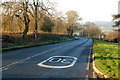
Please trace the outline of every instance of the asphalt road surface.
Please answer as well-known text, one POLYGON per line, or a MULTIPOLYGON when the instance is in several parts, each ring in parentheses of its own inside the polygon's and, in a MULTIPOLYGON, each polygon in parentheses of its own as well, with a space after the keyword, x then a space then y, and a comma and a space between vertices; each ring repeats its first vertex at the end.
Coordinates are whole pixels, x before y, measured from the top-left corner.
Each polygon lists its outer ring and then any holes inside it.
POLYGON ((90 59, 92 43, 93 43, 92 39, 88 38, 81 38, 78 40, 72 41, 60 43, 47 45, 34 47, 30 48, 21 49, 7 52, 4 52, 2 55, 2 66, 0 69, 1 70, 3 79, 6 78, 13 80, 12 78, 17 78, 21 80, 24 80, 20 78, 24 78, 28 79, 32 78, 34 80, 33 78, 40 79, 38 80, 45 79, 53 78, 55 79, 59 78, 64 79, 74 79, 72 80, 79 79, 84 79, 88 80, 88 79, 93 77, 90 64, 90 59))

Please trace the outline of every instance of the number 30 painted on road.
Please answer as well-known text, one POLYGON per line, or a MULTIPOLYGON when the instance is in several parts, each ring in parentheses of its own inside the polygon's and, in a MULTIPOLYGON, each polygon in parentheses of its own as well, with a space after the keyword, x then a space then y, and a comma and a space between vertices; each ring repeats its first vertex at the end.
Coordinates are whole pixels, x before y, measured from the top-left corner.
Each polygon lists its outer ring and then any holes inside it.
POLYGON ((45 60, 38 64, 38 66, 49 68, 66 68, 74 66, 75 62, 76 64, 77 58, 76 57, 68 56, 53 56, 45 60))

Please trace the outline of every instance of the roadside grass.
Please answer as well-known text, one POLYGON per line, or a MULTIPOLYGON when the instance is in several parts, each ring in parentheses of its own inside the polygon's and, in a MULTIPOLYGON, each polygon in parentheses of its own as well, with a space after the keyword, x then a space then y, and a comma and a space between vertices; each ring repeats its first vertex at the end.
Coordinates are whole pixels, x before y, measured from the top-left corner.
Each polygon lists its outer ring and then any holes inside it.
POLYGON ((71 41, 76 40, 74 39, 71 39, 69 40, 56 41, 44 41, 30 42, 29 44, 23 45, 13 46, 5 48, 2 49, 2 52, 13 50, 15 50, 19 49, 32 47, 45 45, 52 44, 54 44, 62 42, 71 41))
POLYGON ((118 43, 105 42, 105 41, 94 40, 94 46, 93 44, 94 48, 95 62, 96 67, 102 72, 106 75, 107 75, 113 78, 118 78, 119 74, 118 76, 118 66, 120 69, 119 64, 120 63, 118 63, 120 59, 120 57, 117 56, 119 56, 118 53, 118 43))
POLYGON ((56 34, 48 33, 50 34, 46 33, 43 33, 37 34, 37 38, 35 41, 35 35, 31 34, 26 35, 24 39, 23 40, 22 34, 11 33, 9 34, 3 34, 2 37, 3 41, 2 39, 2 52, 7 51, 19 49, 23 48, 27 48, 36 46, 40 46, 49 44, 53 44, 62 42, 75 40, 74 36, 72 36, 64 34, 56 34))

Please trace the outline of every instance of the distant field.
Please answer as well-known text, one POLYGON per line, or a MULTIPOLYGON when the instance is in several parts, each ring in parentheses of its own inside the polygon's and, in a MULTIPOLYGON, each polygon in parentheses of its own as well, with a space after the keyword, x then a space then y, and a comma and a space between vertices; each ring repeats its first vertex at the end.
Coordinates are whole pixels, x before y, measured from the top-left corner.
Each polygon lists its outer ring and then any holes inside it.
MULTIPOLYGON (((105 42, 105 41, 94 40, 94 47, 95 61, 96 66, 100 71, 109 76, 113 78, 118 78, 118 60, 120 60, 120 57, 118 57, 118 43, 105 42)), ((119 69, 120 71, 120 66, 119 69)))

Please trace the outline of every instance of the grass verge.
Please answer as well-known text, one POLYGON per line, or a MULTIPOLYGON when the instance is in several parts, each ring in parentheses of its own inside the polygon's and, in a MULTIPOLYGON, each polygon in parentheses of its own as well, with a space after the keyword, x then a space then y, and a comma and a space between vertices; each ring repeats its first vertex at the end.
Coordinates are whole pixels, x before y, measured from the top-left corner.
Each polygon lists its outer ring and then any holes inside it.
POLYGON ((106 75, 107 75, 113 78, 118 78, 118 66, 119 68, 118 62, 120 59, 120 57, 118 57, 118 43, 105 42, 105 41, 94 40, 94 46, 93 44, 94 48, 95 62, 97 68, 106 75))
POLYGON ((28 48, 32 47, 45 45, 58 43, 63 42, 69 41, 73 41, 75 39, 69 39, 71 40, 67 40, 57 41, 46 41, 42 42, 44 41, 40 42, 39 41, 35 42, 32 42, 26 45, 22 45, 9 47, 5 48, 2 49, 2 52, 13 50, 21 49, 24 48, 28 48))

